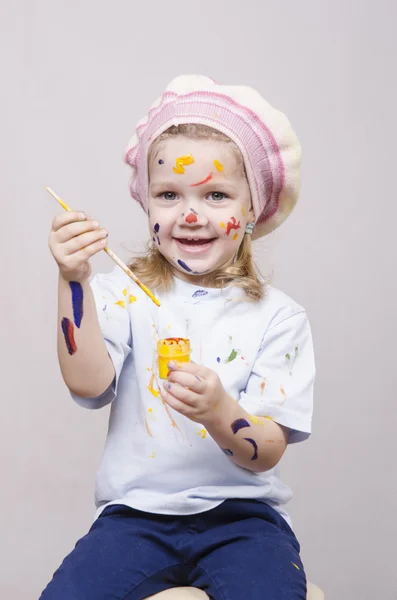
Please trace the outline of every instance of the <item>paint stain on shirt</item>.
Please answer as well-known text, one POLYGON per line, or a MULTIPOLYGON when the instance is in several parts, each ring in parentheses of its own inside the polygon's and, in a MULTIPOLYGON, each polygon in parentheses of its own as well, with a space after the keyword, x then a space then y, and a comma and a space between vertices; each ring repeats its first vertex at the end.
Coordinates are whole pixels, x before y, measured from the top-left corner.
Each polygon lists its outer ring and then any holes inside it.
POLYGON ((124 300, 121 299, 121 300, 115 302, 115 305, 117 305, 123 308, 125 308, 125 304, 124 300))
POLYGON ((198 431, 197 430, 197 435, 200 435, 202 439, 205 439, 207 435, 207 433, 206 429, 202 429, 198 431))
POLYGON ((234 349, 233 349, 228 357, 225 362, 228 363, 234 361, 237 356, 237 351, 234 349))
POLYGON ((154 388, 155 373, 152 373, 149 384, 148 384, 147 388, 150 392, 151 394, 157 398, 160 396, 160 392, 154 388))
POLYGON ((153 437, 153 435, 150 429, 147 421, 145 417, 145 425, 146 433, 151 437, 153 437))
POLYGON ((282 395, 284 400, 283 400, 284 402, 287 398, 287 397, 286 393, 282 385, 280 385, 280 389, 281 395, 282 395))
POLYGON ((193 293, 192 297, 195 298, 201 297, 207 295, 208 293, 208 291, 204 290, 197 290, 197 291, 193 293))

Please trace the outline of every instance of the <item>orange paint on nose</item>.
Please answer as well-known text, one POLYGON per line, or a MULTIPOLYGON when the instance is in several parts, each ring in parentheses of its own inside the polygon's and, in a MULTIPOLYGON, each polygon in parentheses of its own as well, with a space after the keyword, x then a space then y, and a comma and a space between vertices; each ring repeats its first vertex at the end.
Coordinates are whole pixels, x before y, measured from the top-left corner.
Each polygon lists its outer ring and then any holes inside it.
POLYGON ((195 223, 198 220, 196 215, 192 213, 191 213, 186 217, 185 221, 189 224, 195 223))

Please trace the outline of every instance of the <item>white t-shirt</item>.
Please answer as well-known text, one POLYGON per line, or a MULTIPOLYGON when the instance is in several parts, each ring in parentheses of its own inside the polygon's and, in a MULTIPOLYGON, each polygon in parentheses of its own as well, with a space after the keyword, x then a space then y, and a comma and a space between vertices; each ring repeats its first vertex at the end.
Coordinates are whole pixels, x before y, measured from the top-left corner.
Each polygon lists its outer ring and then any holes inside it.
POLYGON ((87 408, 100 408, 112 402, 108 434, 101 464, 97 474, 95 499, 97 508, 96 518, 108 504, 123 504, 147 512, 181 515, 194 514, 209 510, 231 497, 263 500, 277 510, 290 522, 283 505, 291 499, 291 490, 280 479, 278 466, 264 473, 255 473, 234 464, 222 451, 203 426, 188 419, 164 404, 158 394, 158 385, 163 383, 157 376, 156 345, 157 338, 182 337, 191 339, 191 359, 217 372, 227 393, 238 401, 251 415, 272 417, 276 422, 291 429, 289 443, 305 440, 311 433, 313 384, 315 369, 310 327, 304 309, 282 292, 268 286, 265 299, 258 302, 247 301, 239 288, 214 289, 198 287, 175 278, 172 291, 157 294, 162 306, 158 307, 117 267, 110 273, 94 277, 91 284, 95 298, 100 324, 109 354, 114 364, 116 375, 113 385, 100 398, 86 399, 73 396, 78 403, 87 408))

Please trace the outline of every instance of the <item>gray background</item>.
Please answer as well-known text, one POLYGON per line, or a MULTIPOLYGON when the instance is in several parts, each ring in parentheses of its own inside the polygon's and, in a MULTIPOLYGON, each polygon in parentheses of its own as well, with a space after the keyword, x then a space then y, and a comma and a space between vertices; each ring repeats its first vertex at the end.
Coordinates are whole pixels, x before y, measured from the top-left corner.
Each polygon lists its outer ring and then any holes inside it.
MULTIPOLYGON (((90 413, 72 403, 60 377, 56 355, 56 267, 47 248, 47 233, 59 206, 43 190, 48 184, 72 206, 85 210, 110 230, 110 247, 125 259, 147 239, 146 220, 128 194, 128 170, 121 157, 135 124, 173 76, 182 73, 205 73, 224 83, 244 83, 257 87, 271 103, 287 113, 304 147, 302 198, 295 212, 280 231, 255 247, 264 272, 274 270, 276 284, 308 308, 316 344, 318 373, 314 430, 311 441, 290 448, 283 459, 284 477, 296 493, 289 507, 310 579, 324 589, 328 600, 396 600, 397 483, 395 461, 397 452, 395 311, 396 305, 395 194, 396 152, 396 5, 395 1, 302 0, 298 2, 209 0, 196 2, 75 0, 2 0, 0 7, 1 51, 1 150, 1 344, 2 415, 0 420, 1 526, 0 597, 15 600, 35 600, 63 557, 89 528, 93 512, 93 484, 106 433, 108 409, 90 413)), ((94 263, 95 270, 109 270, 113 267, 105 253, 94 263)))

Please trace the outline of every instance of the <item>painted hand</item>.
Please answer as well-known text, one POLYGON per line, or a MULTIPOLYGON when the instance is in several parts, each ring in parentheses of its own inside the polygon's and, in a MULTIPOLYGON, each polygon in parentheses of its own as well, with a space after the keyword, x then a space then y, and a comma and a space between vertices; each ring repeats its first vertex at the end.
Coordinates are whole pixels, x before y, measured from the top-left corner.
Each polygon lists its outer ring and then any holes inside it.
POLYGON ((227 394, 217 374, 210 369, 199 365, 193 362, 187 363, 179 363, 169 362, 170 372, 161 392, 163 400, 171 407, 181 414, 196 422, 204 424, 212 422, 218 418, 218 410, 231 399, 227 394))

